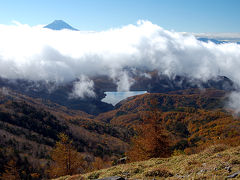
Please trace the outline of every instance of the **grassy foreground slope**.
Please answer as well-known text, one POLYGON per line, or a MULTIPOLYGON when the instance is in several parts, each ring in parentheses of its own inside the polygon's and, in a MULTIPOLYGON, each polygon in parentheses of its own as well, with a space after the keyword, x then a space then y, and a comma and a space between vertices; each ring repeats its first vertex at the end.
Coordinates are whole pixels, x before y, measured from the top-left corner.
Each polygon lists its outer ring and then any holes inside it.
MULTIPOLYGON (((114 166, 110 168, 88 173, 82 175, 66 176, 57 179, 59 180, 65 180, 92 179, 96 179, 108 177, 113 176, 120 176, 129 179, 190 179, 224 179, 233 174, 240 171, 240 146, 236 147, 230 148, 224 145, 214 145, 197 154, 189 155, 183 155, 173 156, 169 158, 156 158, 145 161, 135 162, 133 163, 114 166)), ((234 178, 236 179, 240 179, 240 173, 234 178)))

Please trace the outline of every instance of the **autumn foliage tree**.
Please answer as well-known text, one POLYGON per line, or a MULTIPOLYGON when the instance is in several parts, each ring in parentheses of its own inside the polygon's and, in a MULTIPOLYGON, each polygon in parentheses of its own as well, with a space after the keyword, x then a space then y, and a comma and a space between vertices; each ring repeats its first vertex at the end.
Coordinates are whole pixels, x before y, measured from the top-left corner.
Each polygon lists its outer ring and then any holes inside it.
POLYGON ((53 161, 52 165, 50 166, 49 173, 50 177, 57 177, 67 175, 72 175, 77 173, 81 173, 85 163, 83 158, 80 154, 80 153, 75 150, 72 144, 72 142, 73 141, 69 140, 69 137, 63 133, 60 133, 58 136, 60 140, 57 142, 54 148, 51 153, 51 158, 53 161))
POLYGON ((16 162, 15 160, 11 159, 11 160, 7 162, 7 164, 3 167, 5 168, 5 172, 2 174, 2 178, 1 176, 0 179, 5 180, 19 180, 21 179, 19 174, 19 170, 17 169, 16 162))
POLYGON ((146 160, 152 158, 163 157, 167 157, 171 154, 170 150, 169 139, 166 132, 163 127, 160 116, 160 112, 156 109, 157 103, 155 102, 151 102, 152 106, 154 106, 143 118, 143 122, 136 128, 137 134, 136 136, 132 138, 132 144, 130 149, 126 154, 129 160, 131 161, 135 161, 146 160))

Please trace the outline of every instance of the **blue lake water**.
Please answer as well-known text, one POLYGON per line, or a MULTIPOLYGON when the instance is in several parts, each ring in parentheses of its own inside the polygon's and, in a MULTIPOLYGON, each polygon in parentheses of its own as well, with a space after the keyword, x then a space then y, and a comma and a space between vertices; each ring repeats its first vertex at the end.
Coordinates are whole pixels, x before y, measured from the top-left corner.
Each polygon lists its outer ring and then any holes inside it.
POLYGON ((148 92, 146 91, 129 91, 127 92, 105 92, 106 96, 106 97, 102 99, 102 102, 104 102, 115 105, 122 100, 132 96, 143 94, 148 92))

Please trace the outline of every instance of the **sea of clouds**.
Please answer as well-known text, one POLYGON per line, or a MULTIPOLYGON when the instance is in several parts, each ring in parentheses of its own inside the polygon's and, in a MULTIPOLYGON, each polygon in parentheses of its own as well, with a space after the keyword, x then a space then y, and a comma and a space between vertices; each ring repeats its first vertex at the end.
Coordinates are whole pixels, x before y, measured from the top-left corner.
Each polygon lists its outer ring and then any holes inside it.
MULTIPOLYGON (((117 86, 119 91, 128 91, 134 81, 129 75, 125 68, 136 68, 148 70, 157 70, 163 74, 170 76, 179 75, 200 79, 204 81, 215 77, 219 75, 226 76, 232 80, 238 85, 240 85, 240 46, 235 43, 227 43, 217 45, 211 42, 207 43, 199 41, 193 35, 186 33, 180 33, 166 30, 157 25, 150 22, 140 20, 136 24, 132 24, 121 27, 98 32, 89 32, 65 30, 56 31, 37 26, 32 27, 25 24, 15 23, 12 25, 0 25, 0 77, 11 79, 24 79, 36 81, 52 81, 58 83, 62 83, 71 81, 78 79, 74 87, 73 95, 80 96, 94 96, 94 82, 89 77, 100 75, 106 75, 113 79, 117 86)), ((231 107, 240 111, 240 107, 239 103, 231 103, 231 107)), ((239 93, 234 92, 233 96, 236 97, 239 93)), ((238 98, 232 98, 233 100, 238 98)))

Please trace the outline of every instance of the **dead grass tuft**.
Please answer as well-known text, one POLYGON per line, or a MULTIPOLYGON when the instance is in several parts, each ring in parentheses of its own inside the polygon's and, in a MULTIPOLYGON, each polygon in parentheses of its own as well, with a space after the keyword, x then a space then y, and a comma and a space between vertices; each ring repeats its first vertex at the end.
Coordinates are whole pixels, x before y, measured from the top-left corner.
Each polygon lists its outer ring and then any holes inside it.
POLYGON ((205 153, 209 155, 212 155, 216 153, 221 152, 229 148, 229 146, 222 144, 215 144, 217 145, 213 145, 208 148, 204 150, 204 154, 205 153))
POLYGON ((166 169, 162 168, 156 168, 154 169, 149 171, 144 174, 146 177, 165 177, 163 178, 171 177, 174 175, 166 169))

